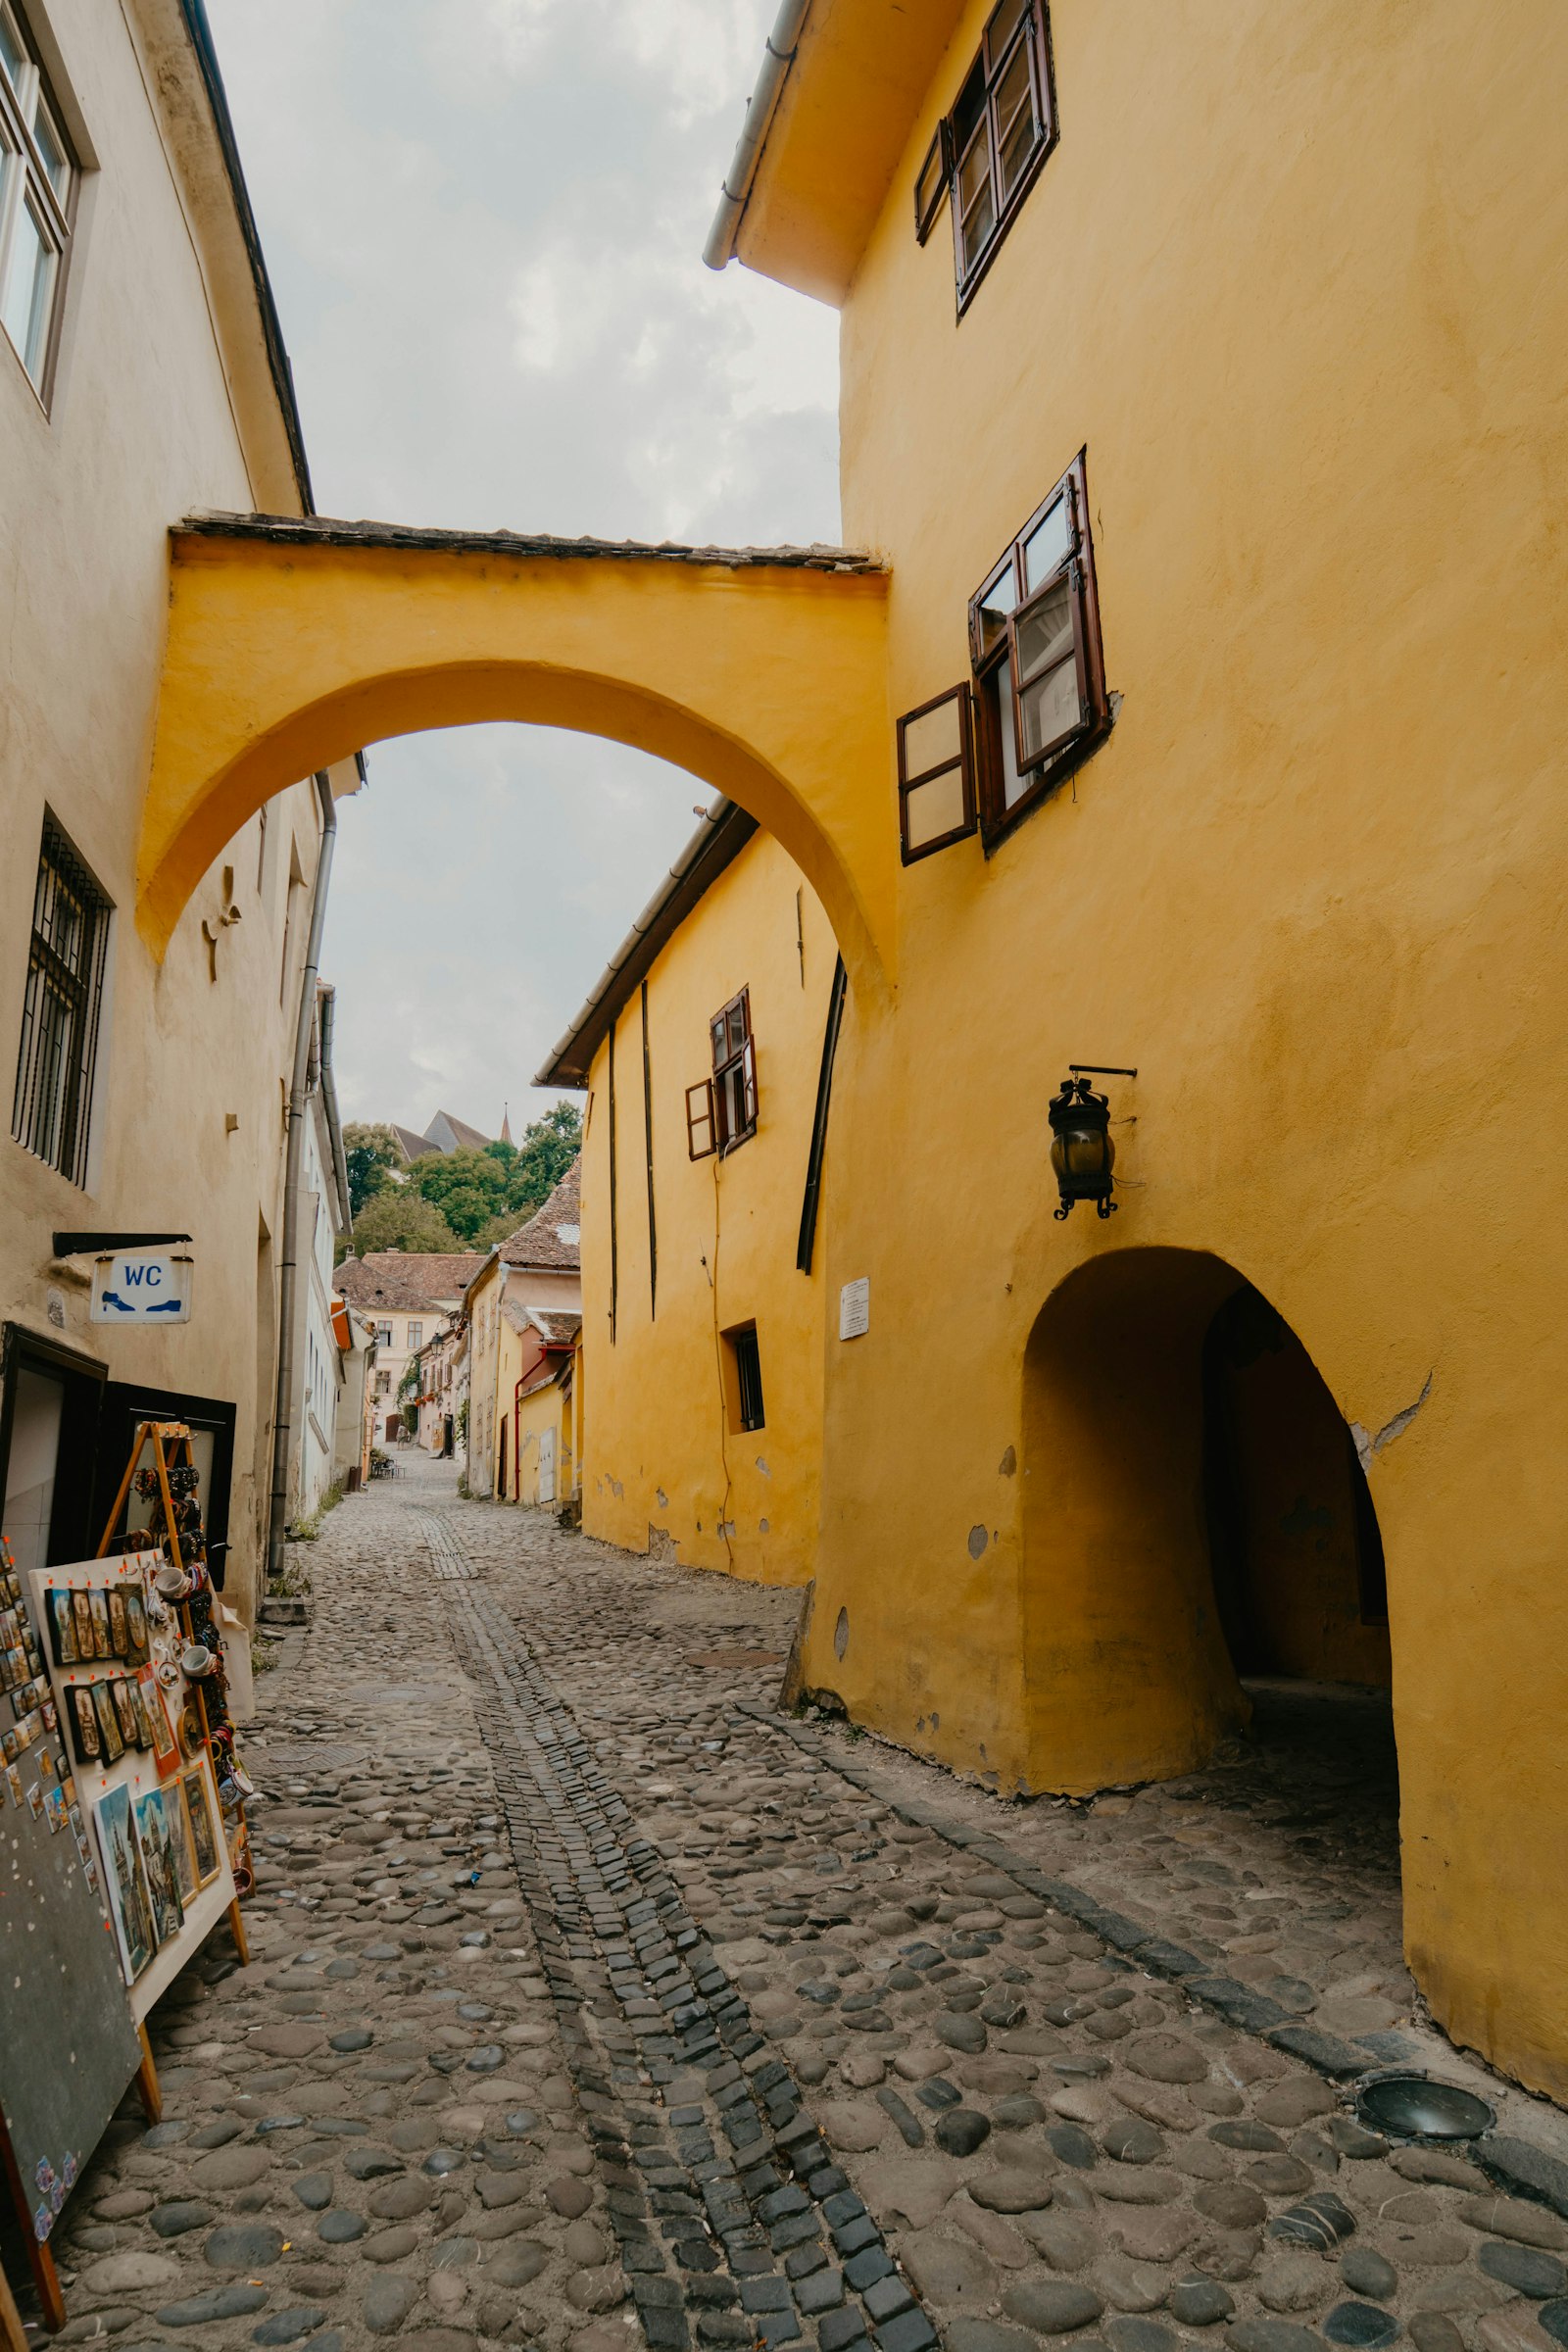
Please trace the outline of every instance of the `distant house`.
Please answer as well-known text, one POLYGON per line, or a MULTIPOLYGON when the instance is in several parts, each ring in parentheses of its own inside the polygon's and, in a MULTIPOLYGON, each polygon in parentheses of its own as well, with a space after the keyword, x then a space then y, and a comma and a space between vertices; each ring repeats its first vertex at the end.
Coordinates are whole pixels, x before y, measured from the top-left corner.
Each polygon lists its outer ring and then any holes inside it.
POLYGON ((439 1322, 461 1303, 467 1285, 486 1261, 486 1252, 407 1252, 394 1250, 346 1258, 336 1271, 337 1292, 372 1326, 377 1348, 368 1410, 372 1441, 380 1445, 403 1434, 405 1427, 397 1395, 408 1361, 435 1338, 439 1322))
POLYGON ((468 1288, 466 1303, 469 1321, 469 1401, 467 1476, 471 1494, 517 1500, 515 1405, 520 1381, 539 1363, 538 1345, 543 1336, 548 1347, 566 1346, 570 1336, 544 1332, 545 1320, 581 1321, 579 1159, 575 1159, 547 1200, 520 1228, 482 1261, 468 1288))

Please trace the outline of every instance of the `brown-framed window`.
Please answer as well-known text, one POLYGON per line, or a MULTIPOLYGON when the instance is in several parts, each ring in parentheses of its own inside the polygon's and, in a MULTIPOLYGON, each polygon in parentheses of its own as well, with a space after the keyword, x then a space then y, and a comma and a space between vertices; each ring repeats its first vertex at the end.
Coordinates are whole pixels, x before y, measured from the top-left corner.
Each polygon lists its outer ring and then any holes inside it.
POLYGON ((757 1431, 765 1427, 764 1407, 757 1328, 755 1322, 726 1330, 722 1335, 728 1359, 726 1384, 728 1415, 732 1432, 738 1433, 757 1431))
POLYGON ((111 904, 51 815, 46 813, 36 881, 28 967, 14 1098, 12 1134, 18 1143, 78 1185, 85 1185, 111 904))
POLYGON ((897 723, 897 737, 901 855, 906 865, 973 833, 976 823, 971 695, 967 680, 901 716, 897 723))
POLYGON ((13 0, 0 0, 0 322, 40 398, 47 406, 74 218, 79 172, 24 22, 13 0))
POLYGON ((1086 482, 1085 455, 1082 451, 969 601, 969 633, 975 682, 977 801, 982 833, 991 840, 1049 793, 1105 734, 1109 717, 1086 482))
POLYGON ((934 226, 945 193, 951 197, 958 306, 961 314, 1057 138, 1047 0, 1000 0, 988 22, 980 49, 950 114, 940 122, 916 178, 914 194, 916 235, 923 245, 934 226))
POLYGON ((748 990, 743 990, 711 1017, 710 1025, 713 1075, 685 1090, 689 1153, 693 1161, 735 1149, 757 1131, 759 1103, 755 1043, 752 1035, 748 990))

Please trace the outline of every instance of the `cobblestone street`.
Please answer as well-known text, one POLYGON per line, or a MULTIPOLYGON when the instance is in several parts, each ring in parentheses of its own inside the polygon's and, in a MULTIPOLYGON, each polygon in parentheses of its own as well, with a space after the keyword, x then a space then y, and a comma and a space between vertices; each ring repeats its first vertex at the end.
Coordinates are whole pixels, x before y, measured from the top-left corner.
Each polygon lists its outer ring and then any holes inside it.
POLYGON ((451 1467, 404 1457, 397 1480, 347 1501, 299 1551, 315 1584, 312 1629, 288 1638, 247 1738, 258 1873, 247 1971, 220 1932, 152 2019, 167 2119, 150 2132, 127 2101, 56 2237, 75 2341, 111 2333, 122 2350, 306 2343, 333 2352, 392 2339, 407 2352, 748 2345, 1026 2352, 1052 2336, 1130 2352, 1216 2341, 1253 2352, 1413 2344, 1418 2352, 1551 2352, 1568 2344, 1568 2140, 1562 2116, 1468 2062, 1423 2023, 1400 1960, 1393 1744, 1374 1701, 1325 1716, 1310 1692, 1261 1691, 1256 1738, 1193 1781, 1078 1804, 1011 1805, 835 1725, 772 1712, 800 1598, 613 1553, 531 1513, 458 1500, 451 1467), (1471 2084, 1500 2115, 1479 2152, 1393 2144, 1356 2122, 1346 2082, 1400 2060, 1471 2084))

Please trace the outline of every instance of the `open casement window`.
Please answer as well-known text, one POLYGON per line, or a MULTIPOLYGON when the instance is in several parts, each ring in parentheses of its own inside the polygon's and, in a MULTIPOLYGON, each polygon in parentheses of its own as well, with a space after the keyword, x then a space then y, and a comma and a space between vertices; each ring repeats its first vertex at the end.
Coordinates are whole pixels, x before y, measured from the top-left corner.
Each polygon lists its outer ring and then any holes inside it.
POLYGON ((980 823, 988 839, 1049 791, 1103 734, 1109 719, 1082 453, 1025 526, 970 603, 969 624, 976 682, 980 823))
POLYGON ((902 858, 906 865, 975 832, 976 820, 970 688, 966 680, 901 717, 897 723, 900 830, 902 858))
POLYGON ((733 1150, 750 1138, 758 1124, 759 1101, 755 1046, 750 1023, 749 991, 743 990, 712 1017, 710 1023, 713 1075, 686 1091, 689 1154, 695 1160, 733 1150))
POLYGON ((11 0, 0 0, 0 322, 40 398, 47 402, 75 207, 77 170, 24 21, 11 0))
POLYGON ((1001 0, 989 19, 981 46, 950 115, 941 122, 916 178, 914 197, 917 239, 926 242, 946 193, 952 195, 956 269, 960 312, 974 289, 1056 138, 1053 93, 1046 0, 1001 0))

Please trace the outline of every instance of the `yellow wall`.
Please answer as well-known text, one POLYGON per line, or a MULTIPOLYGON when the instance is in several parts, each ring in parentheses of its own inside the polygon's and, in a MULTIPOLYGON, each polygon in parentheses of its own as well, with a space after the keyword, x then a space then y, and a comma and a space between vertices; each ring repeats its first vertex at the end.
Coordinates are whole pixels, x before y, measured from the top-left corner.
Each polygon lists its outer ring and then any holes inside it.
POLYGON ((683 1561, 771 1583, 800 1583, 813 1572, 821 1446, 823 1230, 809 1277, 796 1269, 798 1233, 835 945, 819 901, 775 840, 755 834, 661 954, 648 978, 648 1039, 652 1085, 657 1303, 651 1297, 641 995, 619 1014, 615 1036, 616 1295, 612 1336, 610 1288, 610 1101, 608 1042, 595 1056, 583 1170, 584 1349, 591 1384, 583 1476, 584 1531, 640 1551, 667 1536, 683 1561), (693 1163, 688 1154, 684 1091, 711 1071, 708 1018, 745 986, 750 992, 760 1111, 756 1135, 725 1155, 693 1163), (730 1427, 722 1332, 756 1320, 766 1426, 751 1434, 730 1427))
POLYGON ((516 1499, 527 1508, 540 1506, 540 1441, 545 1432, 553 1429, 556 1439, 556 1490, 554 1499, 543 1507, 559 1512, 573 1493, 576 1467, 572 1449, 573 1432, 571 1398, 556 1378, 524 1396, 515 1413, 520 1478, 512 1481, 516 1499))
MULTIPOLYGON (((1556 163, 1568 77, 1568 14, 1547 0, 1390 14, 1337 0, 1122 10, 1058 0, 1052 13, 1062 137, 967 315, 956 324, 947 216, 923 251, 910 231, 912 173, 978 40, 985 8, 970 7, 907 145, 843 316, 845 536, 890 558, 891 708, 906 709, 965 673, 964 600, 1080 446, 1085 446, 1115 731, 1076 779, 990 857, 964 843, 902 876, 896 1044, 852 1012, 841 1067, 828 1283, 871 1277, 871 1332, 828 1350, 823 1552, 808 1677, 840 1690, 856 1715, 1009 1786, 1081 1786, 1079 1743, 1035 1680, 1029 1627, 1055 1576, 1074 1598, 1072 1720, 1142 1725, 1165 1716, 1165 1769, 1201 1752, 1215 1725, 1206 1684, 1184 1698, 1125 1590, 1134 1572, 1112 1544, 1088 1570, 1030 1537, 1030 1488, 1088 1510, 1092 1465, 1025 1410, 1025 1346, 1041 1308, 1075 1268, 1152 1243, 1214 1254, 1253 1282, 1297 1330, 1346 1416, 1374 1436, 1432 1386, 1416 1418, 1371 1458, 1370 1486, 1387 1544, 1410 1959, 1443 2023, 1534 2082, 1568 2090, 1565 1475, 1557 1433, 1568 1322, 1558 1172, 1564 1150, 1565 594, 1559 354, 1568 340, 1568 189, 1556 163), (1044 1104, 1068 1059, 1137 1063, 1139 1080, 1112 1082, 1125 1184, 1115 1220, 1052 1222, 1044 1104), (961 1381, 927 1377, 934 1344, 957 1350, 961 1381)), ((1191 1479, 1169 1492, 1163 1592, 1184 1575, 1191 1479)))

